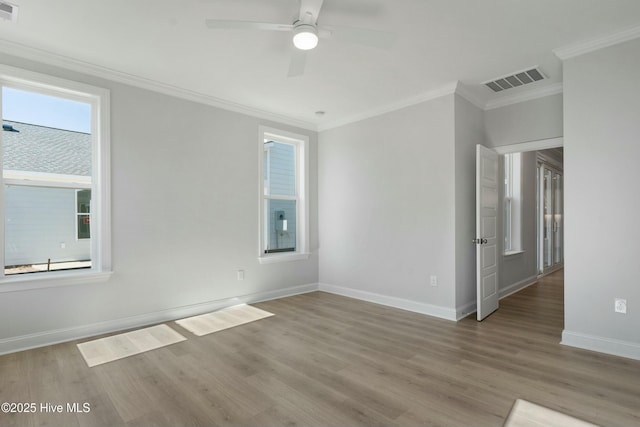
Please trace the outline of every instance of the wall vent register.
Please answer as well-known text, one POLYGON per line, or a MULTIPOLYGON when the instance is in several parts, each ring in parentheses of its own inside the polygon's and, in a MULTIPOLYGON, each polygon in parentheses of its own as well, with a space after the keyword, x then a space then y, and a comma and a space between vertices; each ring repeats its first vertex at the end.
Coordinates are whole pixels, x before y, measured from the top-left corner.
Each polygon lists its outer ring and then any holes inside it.
POLYGON ((537 68, 533 68, 528 70, 516 73, 487 82, 483 83, 485 85, 494 92, 498 92, 532 83, 545 79, 544 74, 537 68))
POLYGON ((2 1, 0 1, 0 19, 15 22, 17 21, 18 11, 18 6, 2 1))

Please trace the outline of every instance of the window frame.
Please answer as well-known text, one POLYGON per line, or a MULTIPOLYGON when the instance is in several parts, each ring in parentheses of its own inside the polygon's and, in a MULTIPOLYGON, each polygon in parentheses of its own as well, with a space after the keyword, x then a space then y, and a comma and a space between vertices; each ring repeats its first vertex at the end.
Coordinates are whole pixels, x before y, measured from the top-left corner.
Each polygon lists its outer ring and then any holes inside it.
MULTIPOLYGON (((4 268, 0 269, 0 293, 85 283, 104 282, 111 276, 111 208, 110 177, 110 90, 103 88, 0 64, 0 87, 7 87, 91 104, 92 166, 92 177, 90 186, 92 197, 92 207, 91 253, 92 265, 90 269, 76 270, 66 270, 5 276, 4 268)), ((4 223, 5 212, 4 193, 4 184, 13 179, 2 176, 3 183, 0 187, 0 220, 4 223)), ((4 227, 0 227, 0 257, 4 265, 5 235, 4 227)), ((36 186, 61 186, 57 184, 33 181, 27 185, 36 186)), ((2 134, 0 132, 0 164, 2 164, 2 134)), ((0 92, 0 118, 2 104, 0 92)))
POLYGON ((508 153, 504 155, 504 207, 503 211, 504 219, 504 245, 503 252, 505 256, 518 254, 523 252, 522 241, 522 215, 523 211, 522 206, 522 153, 508 153))
POLYGON ((308 204, 309 182, 309 148, 309 137, 307 136, 264 126, 259 126, 258 151, 259 157, 258 161, 259 169, 259 211, 258 260, 260 264, 289 261, 301 260, 309 258, 309 209, 308 204), (266 139, 294 145, 295 149, 296 195, 292 197, 282 197, 265 195, 265 175, 264 164, 266 156, 264 144, 266 139), (265 201, 271 199, 296 200, 296 246, 295 251, 265 253, 267 236, 265 201))

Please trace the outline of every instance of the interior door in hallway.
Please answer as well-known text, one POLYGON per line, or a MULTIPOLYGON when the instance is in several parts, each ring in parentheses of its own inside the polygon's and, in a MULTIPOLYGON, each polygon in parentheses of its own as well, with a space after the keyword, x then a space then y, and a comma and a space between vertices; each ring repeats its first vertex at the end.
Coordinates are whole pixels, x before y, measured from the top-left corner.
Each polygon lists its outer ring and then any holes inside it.
POLYGON ((476 243, 477 295, 477 320, 483 320, 498 308, 499 303, 498 292, 498 271, 497 256, 498 252, 497 241, 498 187, 498 155, 492 150, 477 144, 476 157, 476 237, 472 243, 476 243))

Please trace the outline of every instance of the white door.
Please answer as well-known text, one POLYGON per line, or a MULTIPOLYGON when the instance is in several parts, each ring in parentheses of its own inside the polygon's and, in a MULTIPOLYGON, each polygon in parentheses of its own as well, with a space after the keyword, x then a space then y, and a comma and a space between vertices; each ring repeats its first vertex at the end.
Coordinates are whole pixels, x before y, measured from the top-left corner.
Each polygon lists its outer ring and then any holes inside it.
POLYGON ((497 264, 498 258, 497 241, 498 188, 498 155, 494 151, 477 144, 476 159, 476 239, 472 242, 476 244, 477 292, 477 321, 484 319, 498 308, 498 269, 497 264))

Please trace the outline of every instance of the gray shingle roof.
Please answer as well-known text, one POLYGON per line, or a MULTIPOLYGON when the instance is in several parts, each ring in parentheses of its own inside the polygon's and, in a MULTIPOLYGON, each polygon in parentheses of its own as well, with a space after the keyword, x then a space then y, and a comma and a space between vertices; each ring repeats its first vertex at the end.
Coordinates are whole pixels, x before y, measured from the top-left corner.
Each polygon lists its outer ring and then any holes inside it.
POLYGON ((2 134, 3 142, 3 156, 4 169, 70 175, 91 176, 91 158, 92 154, 91 135, 85 133, 69 131, 10 121, 2 121, 6 125, 10 125, 18 132, 3 130, 2 134))

